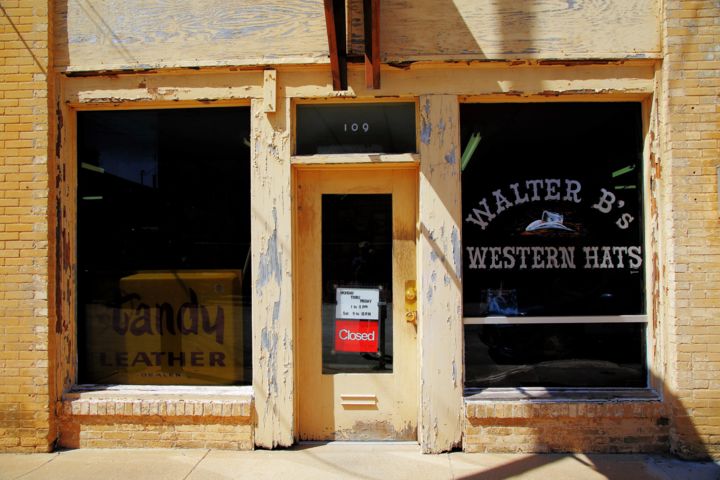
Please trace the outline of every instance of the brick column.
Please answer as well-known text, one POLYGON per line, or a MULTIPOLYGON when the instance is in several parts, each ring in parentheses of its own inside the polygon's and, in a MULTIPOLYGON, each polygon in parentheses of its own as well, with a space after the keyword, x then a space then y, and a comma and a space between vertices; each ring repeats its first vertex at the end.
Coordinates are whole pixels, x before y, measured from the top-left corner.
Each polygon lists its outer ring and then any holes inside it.
POLYGON ((720 140, 720 4, 716 1, 665 0, 662 14, 663 38, 662 100, 664 115, 662 166, 664 187, 663 228, 668 255, 664 260, 667 302, 665 331, 668 339, 666 375, 666 398, 673 411, 671 426, 671 450, 686 457, 720 457, 720 222, 716 168, 720 163, 718 152, 720 140))
POLYGON ((48 174, 47 169, 48 137, 48 0, 8 0, 2 2, 0 10, 0 451, 47 451, 49 447, 48 340, 47 275, 48 256, 47 223, 48 174))

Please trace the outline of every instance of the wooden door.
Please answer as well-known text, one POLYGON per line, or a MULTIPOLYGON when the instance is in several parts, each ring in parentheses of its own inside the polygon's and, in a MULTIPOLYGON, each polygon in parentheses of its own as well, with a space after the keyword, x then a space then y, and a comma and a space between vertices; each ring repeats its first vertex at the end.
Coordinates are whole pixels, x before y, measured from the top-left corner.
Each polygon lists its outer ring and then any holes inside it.
POLYGON ((412 314, 416 268, 417 168, 413 167, 336 167, 298 169, 296 180, 296 317, 298 374, 297 379, 299 410, 298 428, 300 440, 417 440, 418 368, 416 337, 417 331, 412 314))

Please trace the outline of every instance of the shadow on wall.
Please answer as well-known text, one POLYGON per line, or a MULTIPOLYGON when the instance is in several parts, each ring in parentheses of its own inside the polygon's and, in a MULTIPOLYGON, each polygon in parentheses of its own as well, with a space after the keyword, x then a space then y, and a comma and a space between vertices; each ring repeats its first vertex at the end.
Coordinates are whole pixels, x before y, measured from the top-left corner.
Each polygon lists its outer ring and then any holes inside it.
MULTIPOLYGON (((478 60, 487 59, 480 45, 467 24, 465 19, 453 0, 433 0, 435 1, 412 2, 408 7, 408 2, 396 1, 383 1, 380 8, 381 62, 397 62, 407 58, 447 56, 449 52, 463 54, 471 54, 478 60)), ((352 56, 362 56, 364 51, 363 0, 349 0, 348 10, 349 28, 348 53, 352 56)), ((476 5, 472 9, 479 10, 483 8, 476 5)))
MULTIPOLYGON (((383 0, 380 14, 381 58, 384 63, 421 61, 425 60, 456 61, 492 60, 525 62, 530 59, 560 60, 569 59, 580 60, 618 58, 638 58, 655 57, 659 51, 656 6, 657 0, 635 0, 631 2, 596 2, 577 0, 547 0, 528 2, 512 0, 489 0, 482 2, 471 0, 445 0, 408 2, 403 0, 383 0)), ((350 28, 350 55, 357 56, 363 54, 362 0, 349 0, 350 28)))
POLYGON ((720 466, 711 462, 706 463, 690 462, 664 457, 639 455, 589 454, 545 454, 524 456, 516 461, 508 462, 481 472, 455 477, 456 480, 504 480, 510 478, 524 478, 528 476, 535 479, 537 475, 565 472, 573 476, 566 478, 580 478, 577 474, 587 475, 596 472, 587 478, 650 480, 690 479, 695 480, 716 480, 720 474, 720 466), (572 465, 579 462, 580 466, 572 465))
MULTIPOLYGON (((569 459, 583 463, 606 478, 635 478, 639 479, 672 478, 691 478, 695 480, 720 479, 720 464, 712 461, 713 453, 706 448, 702 437, 694 427, 687 411, 682 406, 682 402, 654 377, 655 382, 650 382, 664 390, 663 408, 664 414, 670 416, 668 430, 672 433, 680 424, 686 431, 681 445, 671 445, 667 440, 667 452, 676 455, 681 459, 655 456, 640 462, 635 461, 640 454, 629 455, 627 463, 618 458, 618 454, 606 453, 529 454, 518 459, 489 469, 482 472, 459 477, 458 480, 483 480, 504 479, 531 473, 548 465, 569 459), (708 462, 706 463, 686 462, 682 459, 708 462)), ((528 418, 515 424, 519 427, 533 427, 534 419, 528 418)), ((636 437, 631 432, 624 441, 631 442, 636 441, 636 437)), ((656 419, 658 425, 667 420, 665 416, 656 419)), ((542 438, 537 438, 536 444, 545 444, 542 438)), ((603 433, 601 424, 599 433, 603 433)), ((558 417, 557 422, 564 421, 558 417)), ((658 451, 652 453, 657 456, 658 451)))

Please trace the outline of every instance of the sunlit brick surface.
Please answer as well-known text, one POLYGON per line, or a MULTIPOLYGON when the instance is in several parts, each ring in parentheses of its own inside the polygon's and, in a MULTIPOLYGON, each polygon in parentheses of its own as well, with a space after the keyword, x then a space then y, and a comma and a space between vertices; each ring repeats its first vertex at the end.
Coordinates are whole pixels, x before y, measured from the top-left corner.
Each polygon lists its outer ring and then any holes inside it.
POLYGON ((0 14, 0 450, 28 452, 49 450, 48 340, 47 268, 48 262, 47 211, 48 189, 47 159, 48 149, 48 103, 47 99, 48 41, 48 2, 39 0, 11 0, 2 2, 0 14))

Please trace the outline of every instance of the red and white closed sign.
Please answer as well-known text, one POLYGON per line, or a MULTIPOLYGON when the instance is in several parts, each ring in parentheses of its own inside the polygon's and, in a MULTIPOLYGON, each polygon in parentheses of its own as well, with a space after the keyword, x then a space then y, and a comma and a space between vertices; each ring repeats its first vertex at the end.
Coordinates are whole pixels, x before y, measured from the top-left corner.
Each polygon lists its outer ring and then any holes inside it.
POLYGON ((379 343, 379 321, 336 320, 335 327, 335 350, 339 352, 377 352, 379 343))

